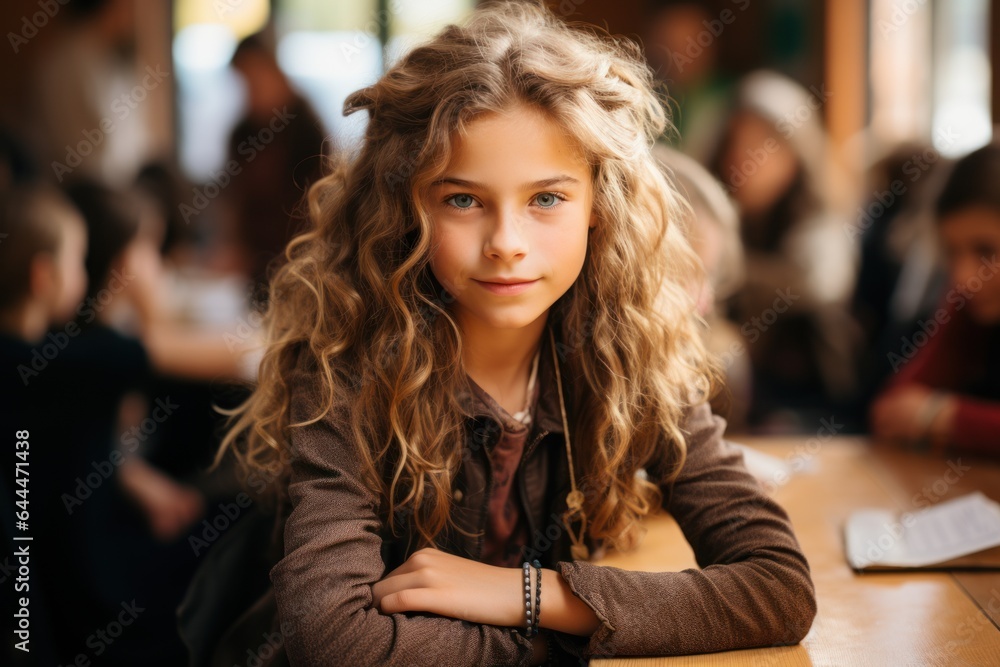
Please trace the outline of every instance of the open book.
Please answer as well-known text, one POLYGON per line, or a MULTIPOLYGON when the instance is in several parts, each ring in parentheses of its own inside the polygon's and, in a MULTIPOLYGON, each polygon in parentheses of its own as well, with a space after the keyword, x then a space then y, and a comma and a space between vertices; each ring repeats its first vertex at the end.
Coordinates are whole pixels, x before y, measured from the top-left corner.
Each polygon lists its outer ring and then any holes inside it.
POLYGON ((849 517, 845 527, 846 556, 849 564, 856 570, 923 569, 1000 569, 1000 505, 978 491, 918 511, 899 514, 883 509, 859 509, 849 517))

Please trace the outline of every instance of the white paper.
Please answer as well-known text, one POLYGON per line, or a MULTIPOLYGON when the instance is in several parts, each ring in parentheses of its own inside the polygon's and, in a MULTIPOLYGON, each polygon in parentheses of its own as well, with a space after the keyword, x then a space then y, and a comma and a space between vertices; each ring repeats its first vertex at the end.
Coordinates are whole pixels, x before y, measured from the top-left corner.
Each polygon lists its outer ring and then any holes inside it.
POLYGON ((1000 503, 991 500, 978 491, 919 511, 900 515, 882 509, 868 509, 856 511, 849 518, 845 530, 847 557, 852 566, 859 569, 875 565, 899 567, 925 567, 975 553, 1000 545, 1000 503))
POLYGON ((784 484, 795 475, 801 472, 815 472, 818 468, 816 458, 807 452, 798 452, 784 459, 763 452, 743 444, 729 441, 734 446, 743 452, 744 463, 749 473, 762 483, 779 486, 784 484))

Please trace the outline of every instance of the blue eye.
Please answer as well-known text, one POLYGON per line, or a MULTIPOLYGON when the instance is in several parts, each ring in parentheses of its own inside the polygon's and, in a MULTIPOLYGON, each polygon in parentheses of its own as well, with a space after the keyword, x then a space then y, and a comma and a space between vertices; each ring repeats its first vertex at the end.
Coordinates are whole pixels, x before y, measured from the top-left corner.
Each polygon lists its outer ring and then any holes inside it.
POLYGON ((475 203, 474 199, 471 195, 465 194, 456 194, 447 198, 445 202, 456 208, 463 209, 471 208, 475 203))
POLYGON ((541 208, 552 208, 559 204, 563 199, 554 193, 540 193, 535 197, 535 201, 541 208))

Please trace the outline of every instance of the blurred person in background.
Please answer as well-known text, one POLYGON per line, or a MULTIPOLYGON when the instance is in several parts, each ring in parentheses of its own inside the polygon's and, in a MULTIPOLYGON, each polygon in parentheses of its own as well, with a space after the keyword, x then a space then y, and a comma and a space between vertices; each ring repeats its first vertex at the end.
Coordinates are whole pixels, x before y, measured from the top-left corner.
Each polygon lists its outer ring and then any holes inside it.
POLYGON ((713 16, 705 6, 696 2, 681 1, 658 6, 650 14, 646 39, 646 56, 669 97, 673 113, 671 119, 675 127, 663 139, 701 162, 706 162, 715 137, 725 120, 735 81, 718 70, 718 36, 712 32, 713 21, 721 25, 717 16, 713 16))
POLYGON ((735 325, 724 317, 725 301, 741 287, 745 279, 743 250, 740 238, 738 212, 720 183, 697 161, 662 143, 657 143, 653 149, 654 156, 665 166, 667 176, 692 207, 685 222, 688 238, 706 269, 707 282, 702 288, 697 299, 699 314, 705 321, 704 338, 709 351, 723 363, 727 395, 721 394, 712 400, 713 411, 727 418, 727 433, 737 433, 745 430, 747 413, 751 398, 751 369, 744 344, 735 325))
POLYGON ((173 167, 162 161, 151 161, 142 166, 133 183, 133 192, 148 205, 152 214, 158 217, 163 237, 159 250, 166 264, 174 266, 187 266, 202 263, 205 259, 202 255, 204 243, 204 230, 199 226, 200 218, 185 220, 181 211, 182 192, 190 192, 191 188, 173 167))
POLYGON ((241 40, 230 61, 245 83, 248 103, 246 114, 235 126, 230 135, 227 164, 234 162, 240 167, 230 184, 223 189, 224 219, 238 254, 237 265, 259 288, 257 293, 262 299, 269 265, 275 260, 280 265, 285 247, 304 222, 303 200, 306 188, 321 176, 323 146, 326 136, 321 120, 304 97, 295 91, 262 34, 256 34, 241 40))
POLYGON ((46 172, 60 183, 71 177, 84 176, 121 187, 129 185, 151 148, 145 101, 151 90, 160 85, 170 85, 170 63, 147 63, 140 69, 135 56, 135 0, 73 0, 62 9, 52 30, 60 32, 38 64, 33 81, 31 126, 32 148, 46 172))
POLYGON ((943 176, 947 175, 946 161, 929 145, 907 144, 898 147, 877 161, 869 171, 866 185, 869 198, 862 202, 848 230, 848 237, 861 248, 861 263, 851 306, 864 338, 863 350, 858 359, 859 386, 855 414, 864 421, 873 399, 893 370, 889 354, 899 351, 901 338, 912 336, 918 329, 918 321, 933 315, 941 296, 947 288, 947 275, 940 265, 938 248, 939 242, 933 211, 943 176))
MULTIPOLYGON (((185 537, 205 512, 206 501, 195 487, 181 483, 149 463, 144 455, 161 434, 158 425, 189 408, 174 397, 154 395, 151 390, 155 354, 136 334, 135 312, 145 313, 140 305, 148 300, 157 272, 149 260, 157 255, 144 249, 156 235, 142 224, 137 203, 94 181, 78 181, 66 191, 86 222, 88 238, 87 268, 89 289, 75 320, 81 331, 65 350, 75 363, 64 371, 74 385, 73 400, 79 411, 91 416, 92 426, 81 429, 74 441, 89 451, 89 460, 116 463, 107 480, 87 498, 78 492, 80 507, 73 501, 75 531, 70 535, 68 548, 83 555, 82 576, 92 588, 90 619, 66 621, 86 625, 112 612, 117 601, 134 599, 144 611, 113 645, 109 658, 115 664, 146 664, 149 642, 158 644, 157 665, 183 660, 183 650, 172 629, 171 611, 197 563, 185 537), (145 419, 157 428, 142 430, 145 419)), ((72 658, 82 637, 67 642, 65 661, 72 658)))
MULTIPOLYGON (((208 351, 227 357, 255 344, 259 340, 258 321, 250 310, 248 284, 238 276, 212 271, 202 230, 195 228, 201 217, 187 224, 180 213, 181 193, 189 191, 176 171, 164 163, 149 163, 141 170, 131 191, 141 210, 146 246, 157 250, 162 296, 153 302, 163 313, 157 317, 167 322, 175 337, 194 339, 190 346, 198 348, 197 339, 203 340, 208 351), (219 347, 218 341, 225 343, 225 351, 219 347)), ((243 382, 233 383, 226 368, 218 377, 154 374, 149 391, 151 396, 169 396, 186 407, 158 426, 156 441, 146 448, 145 458, 158 469, 179 480, 190 480, 205 496, 209 507, 231 499, 239 490, 230 468, 223 468, 210 475, 203 474, 218 446, 224 417, 217 408, 233 405, 244 399, 247 389, 243 382)), ((243 381, 253 379, 257 354, 254 350, 240 366, 243 381)))
MULTIPOLYGON (((156 387, 177 386, 168 380, 179 378, 203 381, 249 379, 243 351, 253 344, 253 335, 239 346, 230 345, 219 334, 203 332, 173 320, 167 307, 171 300, 159 252, 164 234, 162 220, 134 199, 93 182, 77 182, 68 188, 68 194, 87 222, 90 249, 86 258, 90 285, 86 302, 96 304, 84 315, 82 339, 89 341, 95 359, 105 357, 129 361, 128 366, 138 379, 135 384, 144 391, 139 394, 127 394, 123 409, 126 429, 144 421, 154 399, 160 397, 156 387)), ((122 482, 148 518, 154 536, 164 541, 172 540, 203 513, 205 503, 199 491, 174 479, 146 462, 146 457, 132 457, 120 470, 122 482)), ((173 433, 184 436, 183 441, 165 444, 160 455, 168 461, 177 461, 170 452, 176 447, 194 454, 189 439, 205 445, 207 433, 178 431, 174 422, 185 423, 191 416, 181 415, 165 424, 156 434, 173 433)), ((186 413, 198 412, 198 406, 187 403, 186 413)), ((150 443, 142 453, 155 451, 150 443)), ((209 411, 208 398, 202 408, 209 411)))
POLYGON ((172 302, 160 252, 164 237, 162 220, 133 195, 122 193, 92 181, 78 181, 66 188, 70 198, 84 216, 92 243, 87 259, 87 267, 92 280, 88 296, 95 299, 101 293, 100 309, 88 324, 102 325, 122 335, 134 338, 145 347, 151 364, 160 372, 170 375, 210 380, 220 378, 250 378, 243 358, 255 339, 249 337, 245 345, 234 349, 214 333, 204 334, 172 318, 169 306, 172 302), (108 281, 116 277, 122 278, 109 289, 108 281))
POLYGON ((147 429, 190 407, 149 392, 151 374, 156 367, 166 372, 235 373, 239 366, 233 354, 203 353, 199 363, 196 347, 155 314, 156 249, 145 248, 156 235, 142 224, 137 209, 114 191, 92 182, 78 182, 68 189, 69 204, 12 208, 8 223, 12 230, 0 245, 4 277, 5 381, 15 411, 4 415, 4 422, 29 431, 32 456, 32 528, 44 546, 37 564, 59 663, 70 663, 95 646, 85 643, 98 627, 134 602, 136 611, 127 630, 102 652, 102 662, 111 665, 174 665, 183 663, 186 654, 177 634, 174 611, 196 565, 197 555, 186 540, 205 511, 205 501, 198 490, 174 480, 144 460, 144 447, 161 435, 159 428, 147 429), (142 340, 117 330, 129 324, 129 306, 140 313, 142 340), (66 218, 63 245, 53 244, 51 228, 66 218), (157 645, 157 655, 149 656, 149 645, 157 645), (31 246, 34 237, 48 245, 31 246))
POLYGON ((50 326, 70 323, 88 284, 84 263, 87 234, 82 218, 56 189, 21 184, 0 190, 0 367, 3 371, 0 381, 0 428, 12 439, 10 452, 0 460, 1 562, 7 566, 18 563, 15 553, 29 544, 31 564, 25 588, 14 589, 19 576, 0 576, 0 610, 6 639, 0 653, 0 663, 5 665, 40 664, 55 664, 64 655, 56 650, 56 642, 76 641, 81 649, 84 636, 64 636, 69 622, 79 617, 78 610, 67 614, 67 598, 89 610, 88 601, 94 599, 76 553, 60 550, 74 526, 59 495, 73 489, 75 476, 89 464, 87 449, 73 445, 77 429, 86 428, 88 415, 79 415, 72 397, 77 390, 57 368, 51 369, 73 332, 71 327, 47 336, 50 326), (30 655, 14 648, 15 601, 30 594, 30 655), (32 542, 14 541, 15 535, 32 537, 32 542), (15 474, 15 463, 23 474, 15 474), (15 525, 15 517, 26 521, 15 525))
POLYGON ((951 448, 996 457, 1000 456, 997 434, 1000 430, 1000 281, 997 276, 1000 258, 1000 144, 994 142, 969 154, 955 164, 937 200, 934 212, 950 284, 932 317, 919 323, 918 332, 899 341, 899 348, 888 356, 895 372, 871 408, 870 423, 873 435, 880 440, 895 441, 942 453, 951 448))
POLYGON ((825 132, 820 117, 823 99, 786 77, 767 70, 750 74, 740 85, 737 99, 710 164, 711 171, 722 181, 739 206, 741 236, 746 256, 746 285, 731 299, 730 314, 746 341, 754 372, 753 404, 749 416, 751 426, 762 432, 802 432, 830 411, 850 402, 857 385, 854 373, 859 334, 847 307, 856 272, 856 250, 844 233, 845 222, 835 211, 823 186, 828 173, 825 132))

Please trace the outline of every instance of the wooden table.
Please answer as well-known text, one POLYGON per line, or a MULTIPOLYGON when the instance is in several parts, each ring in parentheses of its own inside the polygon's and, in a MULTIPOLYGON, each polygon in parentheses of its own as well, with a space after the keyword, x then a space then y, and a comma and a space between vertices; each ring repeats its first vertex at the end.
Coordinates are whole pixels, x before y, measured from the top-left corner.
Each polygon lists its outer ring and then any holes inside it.
MULTIPOLYGON (((800 645, 674 657, 601 659, 590 662, 596 667, 642 667, 690 665, 854 666, 939 665, 1000 665, 1000 572, 907 572, 856 575, 846 563, 843 546, 843 524, 851 512, 862 507, 891 507, 903 512, 978 489, 1000 502, 1000 463, 966 457, 931 458, 884 448, 873 448, 863 439, 837 438, 809 447, 805 438, 732 439, 791 462, 812 466, 776 488, 775 496, 789 514, 812 571, 818 599, 818 613, 810 632, 800 645)), ((633 570, 674 571, 697 566, 692 553, 674 520, 662 514, 646 519, 649 530, 639 551, 628 554, 610 553, 599 563, 633 570)))

